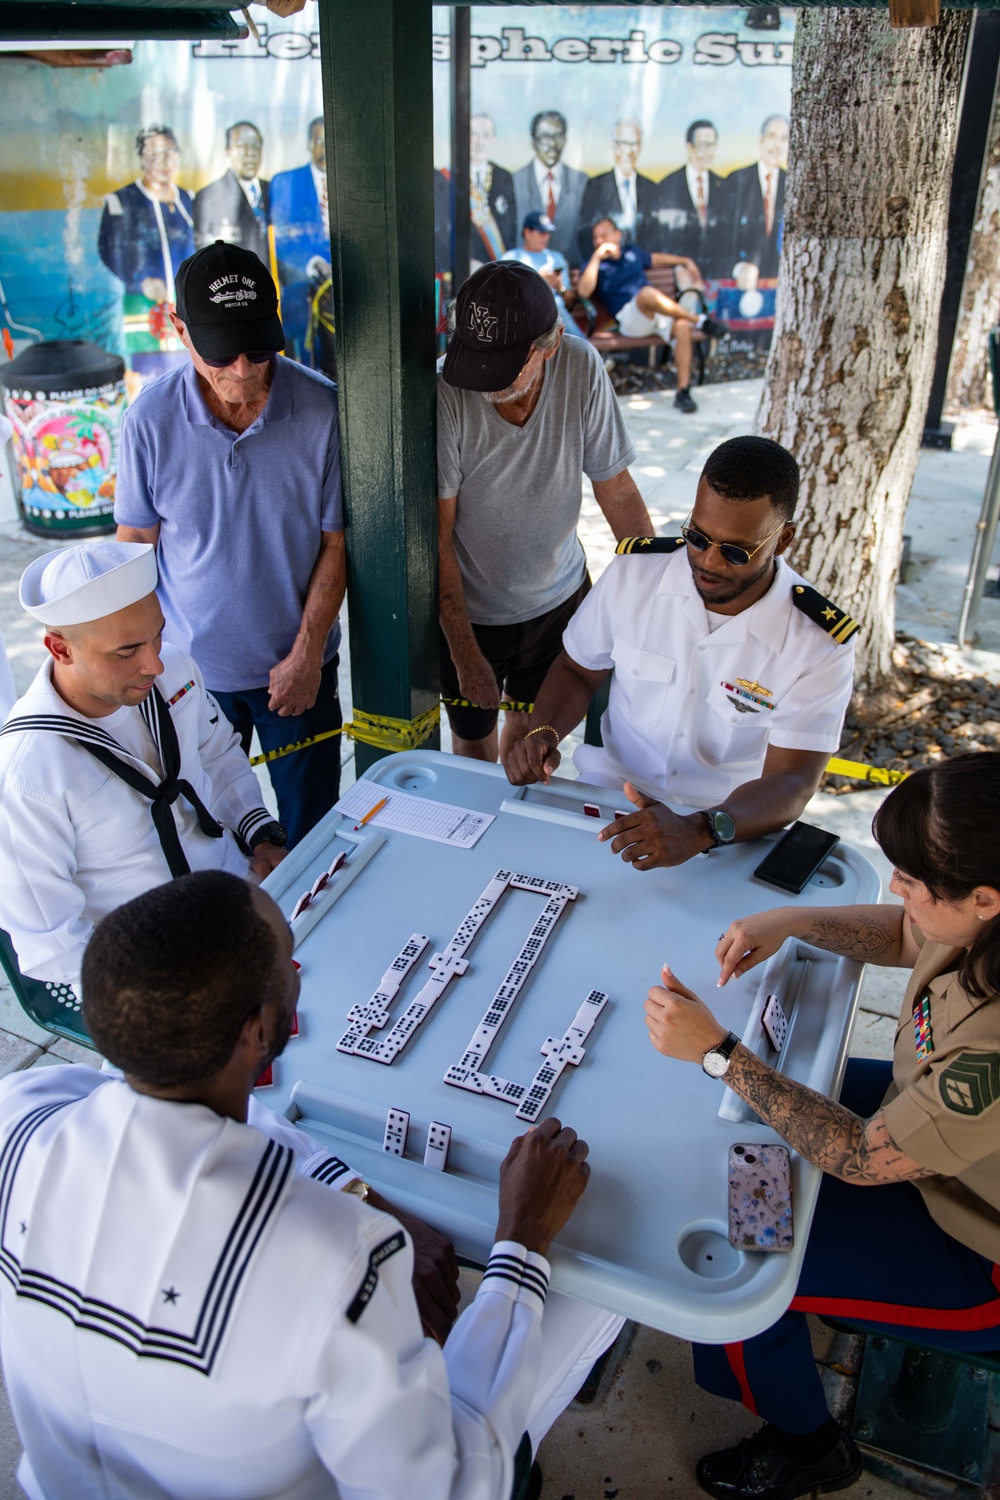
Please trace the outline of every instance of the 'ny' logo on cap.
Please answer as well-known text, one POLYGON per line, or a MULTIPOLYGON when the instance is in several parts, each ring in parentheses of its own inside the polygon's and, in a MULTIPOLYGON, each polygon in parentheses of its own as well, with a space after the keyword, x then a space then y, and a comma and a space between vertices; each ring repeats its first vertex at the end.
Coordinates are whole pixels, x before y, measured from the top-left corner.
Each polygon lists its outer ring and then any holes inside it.
POLYGON ((469 306, 468 327, 479 341, 488 342, 494 341, 496 329, 498 325, 498 318, 490 313, 487 307, 474 303, 469 306))

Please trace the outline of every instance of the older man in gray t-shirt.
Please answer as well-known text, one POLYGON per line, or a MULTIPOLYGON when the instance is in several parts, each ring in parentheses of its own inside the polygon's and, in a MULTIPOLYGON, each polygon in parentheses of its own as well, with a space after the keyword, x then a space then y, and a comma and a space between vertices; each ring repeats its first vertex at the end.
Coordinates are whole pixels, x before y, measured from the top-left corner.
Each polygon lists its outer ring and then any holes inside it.
MULTIPOLYGON (((456 327, 438 381, 438 475, 440 566, 441 677, 444 699, 467 699, 468 706, 448 704, 455 753, 494 762, 498 753, 497 719, 500 700, 530 703, 561 646, 562 631, 590 586, 584 551, 577 535, 584 473, 616 538, 654 533, 651 520, 627 467, 636 457, 600 355, 584 340, 565 340, 552 292, 535 270, 520 264, 495 262, 482 267, 461 287, 456 306, 456 327)), ((527 729, 527 712, 507 711, 500 751, 505 756, 527 729)))

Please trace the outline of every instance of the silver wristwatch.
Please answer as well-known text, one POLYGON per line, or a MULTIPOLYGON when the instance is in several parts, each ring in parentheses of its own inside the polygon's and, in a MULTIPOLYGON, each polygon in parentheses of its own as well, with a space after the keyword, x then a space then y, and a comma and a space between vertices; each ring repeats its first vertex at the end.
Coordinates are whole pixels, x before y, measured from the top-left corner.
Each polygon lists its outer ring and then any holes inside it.
POLYGON ((703 1071, 709 1076, 716 1079, 723 1078, 728 1071, 733 1053, 740 1042, 740 1038, 730 1031, 725 1038, 713 1048, 704 1053, 702 1060, 703 1071))
POLYGON ((721 809, 703 810, 702 815, 706 818, 709 832, 712 839, 714 847, 734 843, 736 831, 733 819, 727 812, 721 809))

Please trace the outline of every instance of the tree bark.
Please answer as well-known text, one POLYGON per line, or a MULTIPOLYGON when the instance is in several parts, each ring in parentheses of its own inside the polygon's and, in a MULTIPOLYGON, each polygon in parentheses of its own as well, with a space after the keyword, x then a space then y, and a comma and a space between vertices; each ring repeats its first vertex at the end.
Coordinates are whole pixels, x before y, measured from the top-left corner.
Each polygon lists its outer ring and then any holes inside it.
POLYGON ((994 99, 990 137, 985 155, 984 170, 963 290, 962 307, 953 347, 945 405, 951 411, 993 406, 988 371, 988 332, 1000 319, 1000 277, 996 274, 1000 260, 1000 81, 999 77, 994 99))
POLYGON ((856 9, 800 10, 793 63, 790 158, 776 323, 756 429, 786 445, 802 465, 802 487, 793 565, 859 621, 857 684, 866 690, 876 688, 891 672, 895 622, 894 594, 905 510, 918 456, 934 363, 958 106, 969 25, 969 12, 945 12, 936 28, 893 31, 884 12, 856 9))

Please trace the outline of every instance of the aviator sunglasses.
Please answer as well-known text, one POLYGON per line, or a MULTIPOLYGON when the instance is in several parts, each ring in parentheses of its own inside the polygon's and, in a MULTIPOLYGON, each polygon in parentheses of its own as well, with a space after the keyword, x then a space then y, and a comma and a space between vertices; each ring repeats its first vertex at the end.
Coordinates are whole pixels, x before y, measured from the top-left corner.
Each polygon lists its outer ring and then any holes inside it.
MULTIPOLYGON (((201 356, 204 364, 217 369, 227 368, 236 362, 240 355, 236 354, 224 359, 211 359, 201 356)), ((246 357, 252 364, 259 365, 266 363, 273 357, 274 351, 260 351, 256 352, 246 352, 246 357)))
POLYGON ((681 526, 681 535, 686 543, 699 552, 705 552, 713 545, 717 546, 722 557, 733 566, 740 567, 746 566, 760 549, 784 528, 787 522, 783 519, 776 528, 755 547, 751 550, 740 544, 725 542, 715 542, 702 532, 688 525, 681 526))

